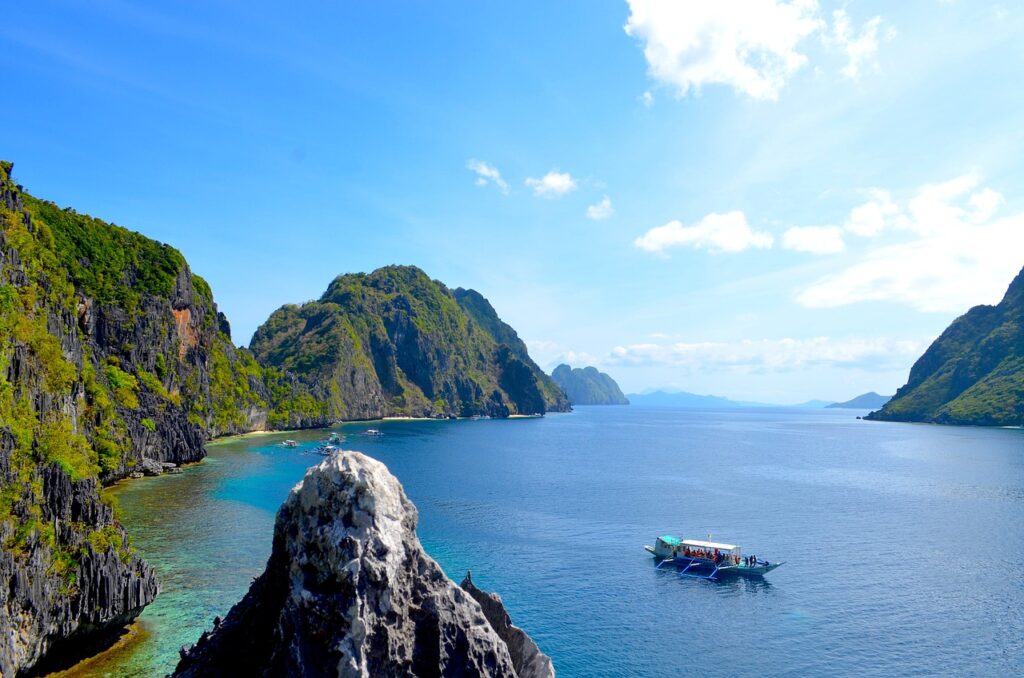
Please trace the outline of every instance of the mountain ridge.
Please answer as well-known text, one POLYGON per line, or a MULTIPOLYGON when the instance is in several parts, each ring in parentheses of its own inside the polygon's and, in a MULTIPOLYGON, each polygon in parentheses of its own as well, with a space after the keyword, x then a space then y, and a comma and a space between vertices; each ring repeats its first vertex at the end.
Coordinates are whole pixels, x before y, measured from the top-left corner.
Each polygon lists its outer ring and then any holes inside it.
POLYGON ((1002 300, 995 306, 982 305, 974 307, 952 322, 912 366, 907 382, 884 407, 866 416, 872 420, 994 426, 1024 426, 1024 268, 1010 284, 1002 300))
POLYGON ((321 404, 321 415, 329 419, 368 419, 390 416, 448 417, 482 415, 502 417, 512 414, 535 414, 570 409, 564 394, 530 358, 525 346, 513 329, 503 322, 483 295, 469 289, 454 292, 416 267, 393 265, 370 272, 336 276, 318 301, 281 306, 255 333, 249 347, 259 363, 297 376, 321 404))
POLYGON ((825 406, 826 408, 849 409, 875 409, 883 407, 893 396, 883 396, 874 391, 870 391, 843 402, 836 402, 825 406))

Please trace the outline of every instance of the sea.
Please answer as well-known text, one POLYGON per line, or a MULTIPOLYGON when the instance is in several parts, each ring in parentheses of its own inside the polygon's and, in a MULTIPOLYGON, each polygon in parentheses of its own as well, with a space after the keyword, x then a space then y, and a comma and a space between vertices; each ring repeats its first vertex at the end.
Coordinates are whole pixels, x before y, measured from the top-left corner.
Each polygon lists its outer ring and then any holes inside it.
MULTIPOLYGON (((1024 431, 861 421, 852 410, 779 408, 689 409, 578 406, 572 413, 514 420, 390 421, 339 425, 344 448, 362 451, 386 463, 419 509, 419 536, 426 549, 457 582, 471 569, 477 586, 500 593, 515 623, 524 628, 553 660, 559 676, 817 676, 1024 675, 1024 431), (663 568, 642 548, 663 533, 732 543, 782 566, 762 579, 700 580, 663 568)), ((163 590, 117 647, 68 671, 75 676, 162 676, 174 669, 180 651, 241 598, 268 558, 276 509, 309 467, 322 459, 312 451, 328 430, 238 437, 211 443, 208 458, 179 474, 124 482, 114 489, 135 547, 156 569, 163 590), (288 436, 301 443, 292 450, 279 444, 288 436)))

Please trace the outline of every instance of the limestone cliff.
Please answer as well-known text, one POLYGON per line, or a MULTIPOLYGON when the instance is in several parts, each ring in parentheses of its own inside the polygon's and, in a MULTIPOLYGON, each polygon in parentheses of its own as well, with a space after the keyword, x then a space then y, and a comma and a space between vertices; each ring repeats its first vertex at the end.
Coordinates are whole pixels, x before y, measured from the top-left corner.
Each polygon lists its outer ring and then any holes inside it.
POLYGON ((171 340, 196 329, 190 319, 181 320, 182 334, 162 336, 180 323, 174 314, 195 311, 192 279, 173 254, 137 240, 125 230, 112 231, 107 246, 116 247, 123 277, 109 284, 102 277, 111 268, 92 261, 96 251, 76 246, 77 228, 87 219, 33 199, 10 180, 11 163, 0 164, 0 516, 0 674, 12 677, 39 663, 48 653, 68 657, 108 635, 136 616, 156 595, 157 584, 151 571, 133 552, 112 508, 99 496, 99 478, 123 476, 147 455, 159 460, 188 461, 201 456, 202 431, 183 414, 160 405, 165 393, 140 386, 139 372, 161 345, 181 351, 171 340), (141 273, 133 262, 150 259, 159 263, 162 277, 141 273), (124 280, 132 287, 115 289, 124 280))
POLYGON ((1024 268, 1010 284, 1002 301, 996 306, 976 306, 954 321, 929 347, 911 368, 908 382, 879 410, 868 415, 867 419, 975 425, 1024 426, 1024 268))
POLYGON ((381 463, 356 452, 339 452, 309 471, 283 504, 277 516, 272 553, 266 569, 227 617, 184 653, 175 676, 515 676, 543 678, 555 675, 550 662, 521 631, 513 627, 499 600, 468 586, 468 591, 455 585, 423 550, 416 535, 417 513, 398 482, 381 463), (477 603, 477 596, 485 596, 486 608, 477 603))
POLYGON ((624 395, 618 385, 611 376, 592 367, 578 368, 572 368, 566 364, 560 364, 552 373, 552 378, 565 392, 573 405, 626 405, 630 402, 624 395))

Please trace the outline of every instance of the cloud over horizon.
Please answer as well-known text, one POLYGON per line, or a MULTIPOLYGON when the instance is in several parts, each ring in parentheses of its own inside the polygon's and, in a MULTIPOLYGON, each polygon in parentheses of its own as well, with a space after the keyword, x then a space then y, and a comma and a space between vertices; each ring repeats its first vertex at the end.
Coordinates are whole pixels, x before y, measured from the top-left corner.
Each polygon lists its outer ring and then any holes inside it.
POLYGON ((630 366, 647 365, 682 368, 688 371, 713 371, 725 369, 742 372, 768 372, 791 371, 823 366, 842 367, 870 367, 901 366, 921 353, 924 347, 921 341, 880 337, 853 337, 837 338, 819 336, 805 339, 792 338, 749 340, 725 342, 708 341, 696 342, 662 342, 640 343, 614 347, 602 364, 630 366))

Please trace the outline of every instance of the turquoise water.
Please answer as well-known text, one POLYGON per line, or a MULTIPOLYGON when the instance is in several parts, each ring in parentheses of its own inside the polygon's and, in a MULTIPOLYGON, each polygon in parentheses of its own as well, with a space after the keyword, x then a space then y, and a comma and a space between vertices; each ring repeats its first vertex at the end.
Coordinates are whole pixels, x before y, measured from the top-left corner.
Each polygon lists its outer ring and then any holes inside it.
MULTIPOLYGON (((553 658, 560 676, 655 676, 687 668, 700 675, 822 675, 1021 674, 1024 664, 1024 432, 862 422, 846 411, 749 409, 720 411, 607 407, 536 419, 441 422, 383 422, 381 438, 361 435, 368 425, 345 425, 346 448, 361 450, 387 463, 420 509, 420 538, 450 576, 458 580, 471 567, 480 586, 501 592, 512 615, 553 658), (743 544, 746 551, 787 563, 763 580, 707 582, 656 569, 641 545, 666 532, 743 544)), ((189 642, 241 597, 269 554, 274 510, 316 457, 275 445, 288 435, 248 437, 211 445, 209 459, 180 475, 134 481, 118 489, 125 519, 137 547, 159 572, 164 592, 142 617, 144 634, 89 669, 93 675, 162 675, 175 665, 178 647, 189 642)), ((323 432, 290 436, 311 447, 323 432)))

